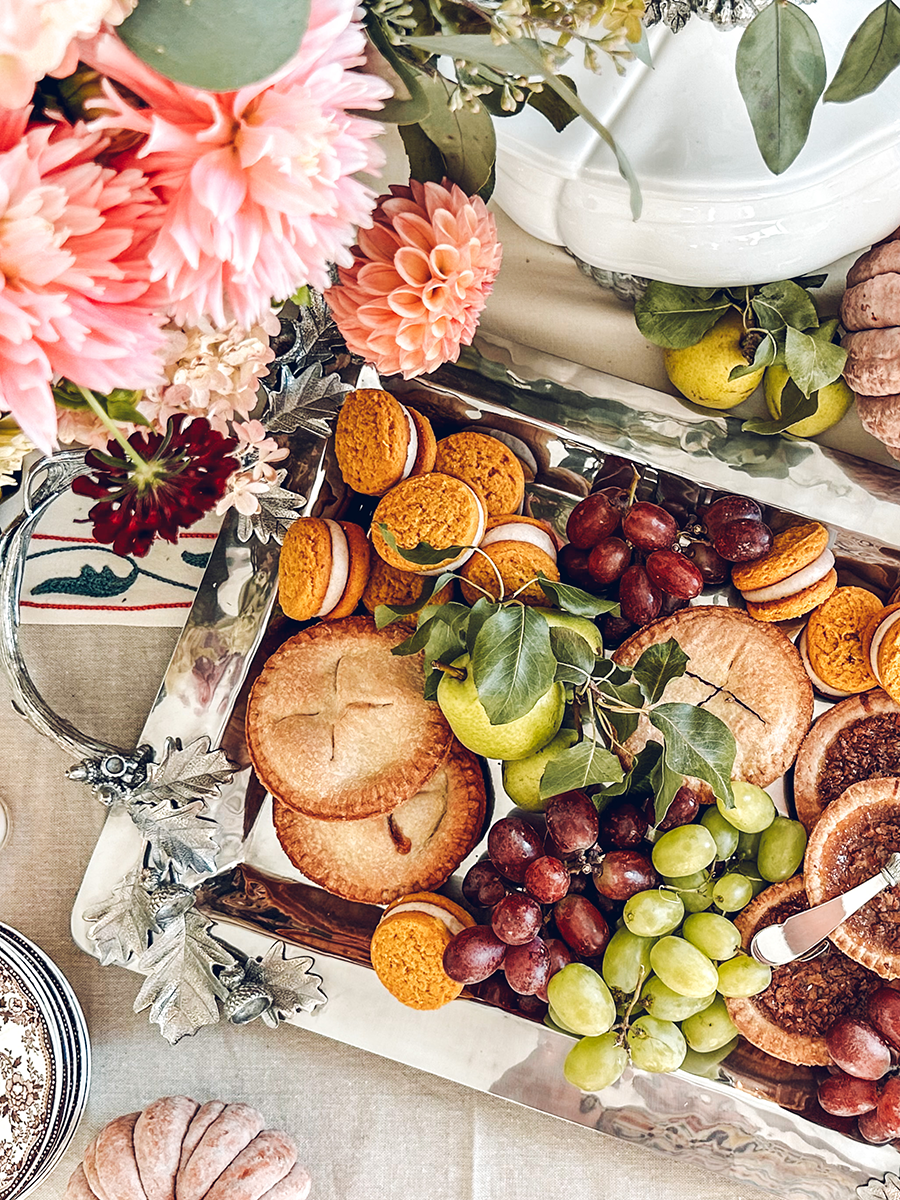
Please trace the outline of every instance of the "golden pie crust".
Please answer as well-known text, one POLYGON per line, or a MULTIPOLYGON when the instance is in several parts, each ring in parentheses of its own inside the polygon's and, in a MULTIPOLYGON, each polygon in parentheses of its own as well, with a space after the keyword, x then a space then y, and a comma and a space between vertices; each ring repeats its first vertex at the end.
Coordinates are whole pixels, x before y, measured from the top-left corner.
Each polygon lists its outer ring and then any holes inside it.
POLYGON ((851 784, 867 778, 900 772, 900 705, 879 688, 840 701, 816 720, 803 742, 797 756, 794 774, 794 800, 797 817, 810 832, 829 803, 851 784), (834 779, 830 761, 833 756, 845 782, 843 787, 834 779))
MULTIPOLYGON (((850 786, 825 809, 811 834, 806 852, 805 869, 810 903, 818 904, 846 891, 876 874, 892 853, 900 852, 900 777, 880 777, 861 781, 850 786)), ((900 886, 887 888, 840 925, 831 936, 832 942, 845 954, 887 980, 900 977, 900 886)))
POLYGON ((250 693, 246 721, 247 749, 262 784, 287 807, 323 820, 358 819, 388 812, 416 794, 435 772, 449 749, 453 734, 436 702, 425 700, 422 655, 395 656, 390 651, 408 636, 408 629, 390 626, 379 631, 370 617, 357 616, 311 626, 284 643, 266 662, 250 693))
POLYGON ((483 829, 487 805, 484 777, 478 758, 456 741, 432 777, 415 796, 383 815, 348 821, 321 820, 303 815, 276 799, 273 814, 277 837, 291 861, 307 877, 330 892, 350 900, 384 905, 410 892, 430 891, 444 883, 479 840, 483 829))
MULTIPOLYGON (((738 609, 709 605, 689 607, 643 628, 626 640, 613 656, 617 664, 632 668, 646 649, 673 637, 690 659, 684 675, 667 683, 663 698, 667 702, 682 702, 703 707, 721 719, 733 732, 737 745, 733 778, 765 787, 780 777, 791 765, 813 715, 813 690, 798 652, 780 629, 755 621, 738 609)), ((643 716, 637 730, 624 745, 629 755, 637 754, 649 739, 662 740, 643 716)))

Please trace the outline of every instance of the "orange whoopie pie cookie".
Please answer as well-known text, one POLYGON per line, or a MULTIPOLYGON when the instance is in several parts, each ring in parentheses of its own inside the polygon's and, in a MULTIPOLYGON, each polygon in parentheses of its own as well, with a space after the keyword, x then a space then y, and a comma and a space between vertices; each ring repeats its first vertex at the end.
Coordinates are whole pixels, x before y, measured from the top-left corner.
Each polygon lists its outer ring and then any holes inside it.
POLYGON ((502 580, 503 594, 507 599, 515 593, 525 604, 544 605, 550 601, 535 580, 540 572, 554 582, 559 580, 556 545, 547 525, 540 520, 520 515, 489 517, 479 551, 470 558, 461 571, 461 590, 466 603, 473 604, 487 592, 496 599, 500 599, 500 584, 502 580))
POLYGON ((868 655, 863 648, 863 634, 870 622, 882 612, 883 606, 877 595, 861 587, 848 586, 837 588, 810 616, 805 632, 805 651, 814 684, 823 683, 831 695, 846 696, 866 691, 878 685, 871 670, 868 655))
POLYGON ((460 432, 441 439, 437 444, 434 470, 460 479, 470 484, 485 499, 488 517, 517 512, 523 503, 525 480, 522 464, 510 448, 498 439, 478 432, 460 432))
POLYGON ((871 620, 863 635, 863 647, 868 656, 871 669, 879 685, 895 701, 900 702, 900 602, 886 607, 871 620))
POLYGON ((818 522, 800 522, 775 534, 772 548, 766 556, 752 562, 736 565, 732 571, 732 580, 746 601, 748 614, 756 620, 774 622, 795 618, 810 612, 830 596, 837 584, 834 557, 828 547, 828 530, 818 522))
POLYGON ((404 480, 382 497, 372 518, 371 535, 373 548, 389 565, 418 574, 430 575, 461 566, 472 554, 484 535, 486 515, 483 499, 473 487, 459 479, 437 472, 404 480), (436 550, 461 548, 433 567, 414 564, 392 548, 381 532, 384 525, 401 549, 414 549, 423 542, 436 550))
POLYGON ((402 897, 387 908, 372 937, 370 951, 372 964, 381 982, 394 997, 409 1007, 420 1010, 436 1009, 456 998, 463 991, 463 985, 453 980, 445 973, 442 963, 444 951, 458 932, 475 924, 473 918, 457 904, 438 894, 423 892, 402 897))
POLYGON ((279 560, 279 601, 285 614, 293 619, 303 621, 318 617, 333 620, 353 614, 368 580, 370 561, 370 546, 364 530, 356 524, 302 516, 292 523, 285 536, 279 560))
POLYGON ((424 416, 402 404, 389 393, 379 389, 359 389, 347 394, 341 408, 335 430, 335 451, 343 479, 355 491, 366 495, 381 496, 403 479, 429 472, 434 466, 436 442, 430 423, 424 416))

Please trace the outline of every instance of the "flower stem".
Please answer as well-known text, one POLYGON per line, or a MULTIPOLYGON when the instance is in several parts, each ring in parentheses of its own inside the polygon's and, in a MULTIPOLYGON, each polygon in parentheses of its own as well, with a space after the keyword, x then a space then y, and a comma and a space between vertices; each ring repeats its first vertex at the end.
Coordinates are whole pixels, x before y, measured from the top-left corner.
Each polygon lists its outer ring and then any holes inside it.
POLYGON ((121 447, 126 455, 137 468, 146 470, 148 465, 136 450, 130 443, 116 423, 109 415, 90 390, 76 384, 77 389, 87 404, 121 447))

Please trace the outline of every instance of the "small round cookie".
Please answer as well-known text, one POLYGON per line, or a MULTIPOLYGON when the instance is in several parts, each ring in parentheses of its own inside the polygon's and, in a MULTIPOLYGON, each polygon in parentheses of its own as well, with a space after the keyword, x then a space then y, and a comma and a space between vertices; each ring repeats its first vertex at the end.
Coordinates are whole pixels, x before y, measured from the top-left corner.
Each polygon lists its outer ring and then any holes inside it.
POLYGON ((807 646, 807 627, 804 626, 796 643, 799 654, 804 667, 815 690, 821 695, 832 700, 844 699, 854 694, 850 692, 838 689, 829 685, 817 675, 810 663, 807 646))
POLYGON ((863 647, 867 655, 872 672, 881 688, 895 701, 900 701, 900 603, 888 606, 875 616, 866 628, 863 637, 863 647))
MULTIPOLYGON (((426 582, 425 576, 391 566, 378 555, 373 554, 369 576, 361 598, 362 605, 373 615, 380 605, 405 606, 419 604, 426 582)), ((428 604, 442 604, 452 600, 454 585, 452 581, 430 597, 428 604)), ((415 613, 409 619, 415 621, 415 613)))
POLYGON ((472 554, 484 535, 487 514, 481 495, 466 482, 442 473, 434 472, 423 476, 405 480, 382 497, 373 514, 371 530, 372 544, 375 550, 389 565, 418 574, 433 575, 461 566, 472 554), (418 565, 409 561, 389 545, 382 533, 382 525, 390 532, 399 548, 411 550, 424 543, 436 550, 452 550, 444 560, 434 565, 418 565))
MULTIPOLYGON (((812 521, 794 524, 775 534, 771 551, 762 558, 746 563, 736 565, 732 570, 733 585, 744 594, 751 592, 750 599, 757 603, 782 597, 757 596, 752 593, 784 582, 814 562, 827 550, 829 537, 827 528, 818 522, 812 521)), ((791 591, 797 591, 815 581, 811 580, 798 583, 791 591)))
POLYGON ((862 644, 864 630, 883 607, 880 599, 872 592, 860 587, 847 586, 838 588, 811 613, 806 629, 806 651, 812 672, 828 687, 844 695, 859 693, 878 686, 862 644))
POLYGON ((332 620, 348 616, 356 609, 368 579, 371 555, 369 543, 364 530, 356 524, 302 516, 294 521, 286 533, 279 560, 279 601, 285 614, 295 620, 304 621, 319 617, 332 620))
POLYGON ((423 1011, 437 1009, 462 994, 463 986, 445 974, 442 963, 444 951, 457 933, 475 924, 474 919, 459 906, 442 896, 427 891, 402 897, 387 909, 372 937, 370 951, 372 964, 379 979, 393 996, 408 1007, 423 1011))
POLYGON ((525 478, 522 465, 510 448, 496 438, 478 432, 461 432, 444 438, 438 441, 434 470, 467 482, 484 497, 488 516, 518 512, 523 503, 525 478))
POLYGON ((556 563, 556 545, 547 525, 538 519, 516 515, 489 517, 484 536, 476 553, 470 558, 461 571, 461 591, 466 602, 472 605, 486 593, 495 599, 508 598, 515 593, 525 604, 544 605, 549 601, 536 579, 540 572, 555 583, 561 578, 556 563))
POLYGON ((436 442, 430 423, 424 416, 402 404, 388 392, 376 389, 358 389, 345 396, 336 424, 334 444, 339 467, 346 483, 355 491, 366 495, 381 496, 403 479, 429 472, 434 466, 436 442))
POLYGON ((828 598, 837 586, 837 572, 832 568, 824 578, 816 583, 782 599, 773 600, 756 603, 747 600, 747 612, 754 620, 766 622, 778 622, 793 619, 809 613, 828 598))

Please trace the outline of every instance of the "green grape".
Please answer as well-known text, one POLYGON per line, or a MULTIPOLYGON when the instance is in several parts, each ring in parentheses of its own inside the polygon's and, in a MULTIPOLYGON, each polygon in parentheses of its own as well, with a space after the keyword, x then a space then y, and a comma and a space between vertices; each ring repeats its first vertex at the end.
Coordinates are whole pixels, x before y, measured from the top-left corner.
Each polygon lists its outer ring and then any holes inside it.
POLYGON ((710 876, 701 886, 693 890, 681 893, 681 898, 687 913, 701 912, 711 907, 713 903, 714 880, 710 876))
POLYGON ((574 1034, 575 1031, 567 1027, 562 1021, 551 1005, 548 1005, 548 1010, 543 1022, 554 1028, 569 1034, 574 1034))
POLYGON ((669 1021, 645 1015, 636 1019, 630 1026, 626 1035, 629 1053, 633 1064, 640 1069, 651 1072, 668 1072, 676 1070, 682 1064, 687 1048, 686 1042, 677 1025, 669 1021))
POLYGON ((703 997, 685 997, 674 991, 665 984, 654 974, 648 980, 642 990, 640 999, 646 1011, 651 1015, 661 1019, 679 1022, 709 1006, 715 997, 715 991, 703 997))
POLYGON ((760 832, 768 827, 775 818, 776 812, 772 799, 760 786, 740 781, 732 781, 732 790, 734 798, 734 807, 727 808, 723 800, 717 796, 716 804, 721 814, 740 831, 751 833, 760 832))
POLYGON ((703 996, 717 990, 717 974, 715 965, 698 949, 682 938, 669 935, 660 939, 650 950, 650 959, 653 970, 666 985, 681 995, 691 997, 703 996))
POLYGON ((716 860, 721 862, 731 858, 737 849, 740 835, 736 828, 719 810, 717 806, 711 805, 706 807, 701 819, 700 823, 709 830, 715 840, 717 849, 716 860))
POLYGON ((716 907, 725 912, 736 912, 741 910, 750 902, 754 894, 753 884, 747 876, 739 873, 729 872, 718 879, 715 883, 713 891, 713 901, 716 907))
POLYGON ((755 861, 757 856, 760 837, 760 832, 751 833, 743 831, 739 833, 737 849, 735 855, 738 861, 742 862, 747 861, 755 861))
POLYGON ((684 906, 681 899, 676 893, 663 889, 649 889, 635 894, 626 902, 623 915, 625 925, 630 932, 643 938, 655 938, 671 932, 680 925, 684 915, 684 906))
POLYGON ((772 973, 770 967, 745 954, 741 954, 720 964, 718 970, 718 991, 725 997, 750 997, 763 991, 770 985, 772 973))
POLYGON ((762 878, 770 882, 776 882, 788 879, 796 872, 803 860, 807 842, 806 830, 800 822, 779 815, 766 830, 761 833, 757 860, 757 867, 762 878))
POLYGON ((602 977, 611 990, 632 994, 650 974, 649 952, 654 941, 653 937, 638 936, 624 925, 614 932, 603 955, 602 968, 602 977))
POLYGON ((739 1037, 734 1037, 722 1047, 714 1051, 703 1053, 698 1052, 688 1047, 681 1069, 693 1075, 712 1080, 716 1080, 720 1078, 719 1066, 738 1045, 739 1037))
POLYGON ((611 1031, 602 1035, 584 1037, 573 1046, 566 1057, 562 1071, 567 1081, 584 1092, 599 1092, 619 1079, 628 1063, 628 1053, 619 1040, 619 1034, 611 1031))
POLYGON ((717 850, 715 840, 709 830, 698 824, 687 824, 673 829, 663 834, 654 844, 651 855, 654 868, 663 876, 685 876, 701 870, 715 860, 717 850))
POLYGON ((708 880, 710 876, 708 870, 702 870, 683 876, 661 876, 665 884, 677 892, 695 890, 699 888, 708 880))
POLYGON ((717 1050, 732 1040, 738 1032, 730 1017, 723 996, 717 996, 708 1007, 681 1022, 681 1030, 689 1046, 697 1052, 704 1053, 717 1050))
POLYGON ((683 923, 682 936, 710 959, 721 961, 732 957, 737 951, 741 942, 741 936, 736 926, 726 918, 717 914, 705 912, 698 912, 688 916, 683 923))
POLYGON ((734 869, 735 872, 746 877, 750 881, 754 897, 769 886, 767 881, 763 879, 755 862, 748 861, 737 864, 734 869))
POLYGON ((569 963, 551 977, 547 989, 549 1005, 555 1014, 554 1018, 562 1027, 580 1035, 594 1036, 606 1033, 612 1026, 616 1018, 615 1004, 606 984, 598 973, 584 963, 569 963))

